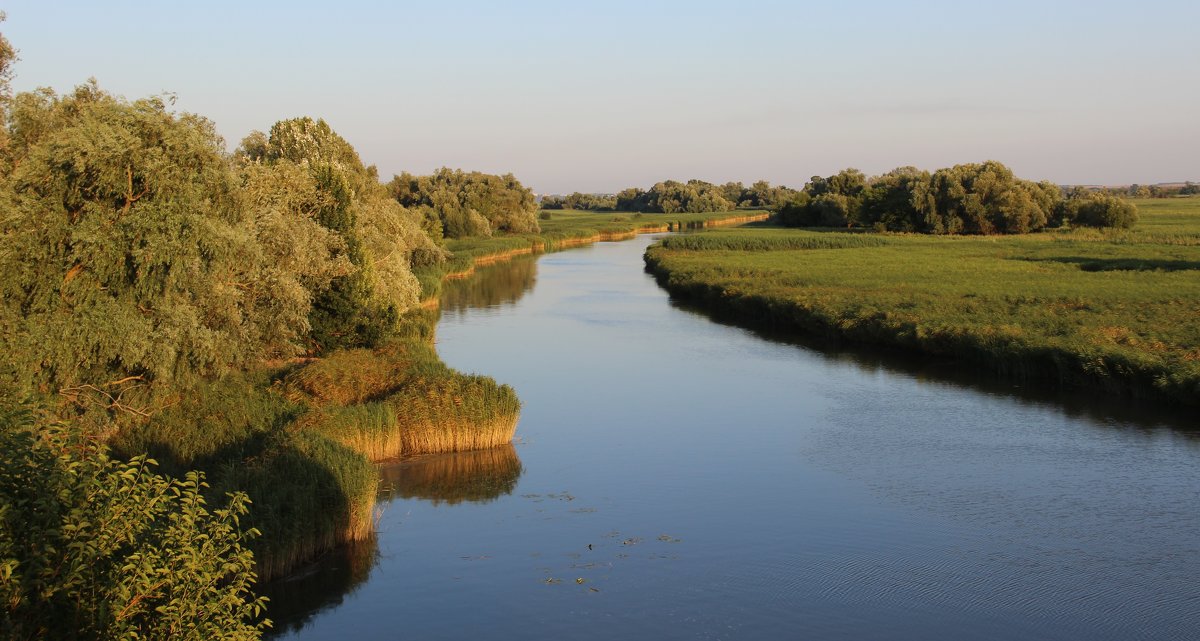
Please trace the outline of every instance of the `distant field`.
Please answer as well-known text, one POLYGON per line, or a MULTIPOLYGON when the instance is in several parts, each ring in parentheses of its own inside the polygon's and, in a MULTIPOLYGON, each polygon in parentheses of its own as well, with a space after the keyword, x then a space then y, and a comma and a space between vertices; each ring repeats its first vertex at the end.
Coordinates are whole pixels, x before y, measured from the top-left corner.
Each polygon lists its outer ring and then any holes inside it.
POLYGON ((647 251, 647 263, 669 290, 754 321, 796 330, 965 358, 1013 376, 1042 378, 1200 405, 1200 198, 1137 201, 1142 220, 1133 230, 1053 232, 1017 236, 961 237, 807 231, 779 228, 729 229, 671 238, 647 251))

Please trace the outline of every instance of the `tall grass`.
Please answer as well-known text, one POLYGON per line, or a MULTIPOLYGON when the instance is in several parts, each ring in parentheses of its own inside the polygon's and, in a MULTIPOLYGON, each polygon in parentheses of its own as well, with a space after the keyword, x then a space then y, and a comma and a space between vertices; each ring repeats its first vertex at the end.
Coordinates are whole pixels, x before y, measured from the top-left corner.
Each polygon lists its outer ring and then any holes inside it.
POLYGON ((289 374, 285 381, 285 394, 296 402, 314 409, 297 422, 305 430, 322 434, 375 460, 420 454, 487 448, 509 442, 514 435, 521 405, 513 390, 487 377, 459 373, 442 363, 427 343, 395 341, 373 350, 347 350, 313 362, 289 374))
POLYGON ((210 482, 209 494, 217 498, 230 491, 245 491, 254 503, 250 514, 243 520, 246 527, 257 527, 263 535, 252 542, 259 576, 265 581, 284 573, 312 556, 345 542, 365 539, 371 535, 371 515, 376 495, 377 474, 367 457, 316 432, 300 428, 311 410, 285 397, 268 372, 235 374, 202 384, 172 407, 153 416, 148 422, 122 430, 112 441, 114 449, 127 455, 151 453, 166 474, 180 475, 191 469, 205 470, 210 482))
POLYGON ((302 431, 283 434, 279 441, 256 457, 225 463, 212 487, 218 492, 239 490, 248 493, 254 505, 246 524, 259 529, 263 535, 255 541, 255 555, 260 577, 265 580, 282 575, 320 553, 343 543, 368 539, 373 533, 373 512, 378 483, 377 471, 363 455, 318 434, 302 431))

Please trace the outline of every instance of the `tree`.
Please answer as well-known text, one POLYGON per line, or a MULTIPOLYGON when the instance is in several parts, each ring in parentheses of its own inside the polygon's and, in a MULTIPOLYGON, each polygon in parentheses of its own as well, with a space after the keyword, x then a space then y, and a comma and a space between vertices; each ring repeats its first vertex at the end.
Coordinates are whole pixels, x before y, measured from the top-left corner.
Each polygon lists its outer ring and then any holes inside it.
POLYGON ((1043 228, 1052 218, 1056 197, 1053 190, 1044 185, 1017 179, 1009 168, 995 161, 963 164, 936 171, 931 177, 928 194, 922 194, 918 201, 925 216, 926 231, 934 233, 969 233, 973 234, 1024 233, 1043 228))
POLYGON ((922 229, 923 218, 917 207, 914 196, 925 191, 930 179, 930 173, 913 167, 901 167, 884 174, 870 181, 869 187, 864 191, 860 209, 859 222, 867 226, 879 226, 889 231, 912 232, 922 229))
POLYGON ((536 233, 539 229, 537 218, 538 205, 532 191, 526 188, 511 174, 501 176, 441 168, 431 176, 416 176, 406 173, 394 176, 388 187, 392 196, 403 206, 409 208, 430 208, 439 217, 444 235, 450 238, 478 236, 490 236, 493 232, 536 233))
POLYGON ((318 349, 374 345, 393 329, 400 313, 419 303, 420 288, 411 267, 441 262, 446 256, 422 230, 426 222, 420 212, 414 213, 397 206, 369 167, 364 166, 353 147, 321 119, 298 118, 274 123, 269 136, 256 132, 245 138, 237 154, 246 168, 261 165, 289 179, 288 183, 278 183, 277 194, 264 189, 267 200, 289 204, 280 219, 297 224, 314 243, 320 235, 310 227, 313 223, 331 232, 338 243, 313 248, 324 265, 349 265, 339 273, 319 272, 327 278, 309 278, 307 284, 311 302, 309 317, 312 341, 318 349), (290 197, 281 192, 290 189, 290 197))
POLYGON ((1137 206, 1124 199, 1112 195, 1095 193, 1071 199, 1066 203, 1064 221, 1074 225, 1096 227, 1130 228, 1138 221, 1137 206))
MULTIPOLYGON (((6 122, 5 114, 11 94, 10 83, 13 74, 12 67, 17 59, 17 51, 4 36, 0 33, 0 123, 6 122)), ((5 127, 0 127, 0 157, 7 155, 7 132, 5 127)), ((0 24, 6 20, 6 14, 0 10, 0 24)))
POLYGON ((171 114, 159 98, 126 103, 88 84, 61 98, 48 91, 17 95, 10 111, 11 139, 5 165, 16 168, 0 176, 0 234, 5 240, 0 257, 0 323, 4 323, 3 349, 21 388, 61 392, 64 397, 110 410, 146 414, 156 393, 186 385, 198 377, 239 367, 261 355, 251 290, 260 260, 248 222, 237 204, 236 183, 212 124, 199 116, 171 114))
POLYGON ((243 545, 258 532, 241 528, 238 520, 246 514, 249 502, 244 494, 229 494, 227 506, 210 509, 203 497, 204 477, 194 472, 174 481, 154 473, 154 462, 142 456, 126 462, 113 459, 105 447, 75 428, 60 423, 38 424, 29 410, 0 409, 0 597, 3 607, 0 629, 8 639, 62 638, 81 639, 258 639, 267 621, 258 621, 266 602, 251 592, 256 579, 253 556, 243 545))
POLYGON ((866 179, 860 170, 849 168, 827 178, 813 176, 803 189, 804 198, 786 197, 785 203, 779 210, 781 224, 791 226, 846 226, 858 223, 860 205, 866 185, 866 179))

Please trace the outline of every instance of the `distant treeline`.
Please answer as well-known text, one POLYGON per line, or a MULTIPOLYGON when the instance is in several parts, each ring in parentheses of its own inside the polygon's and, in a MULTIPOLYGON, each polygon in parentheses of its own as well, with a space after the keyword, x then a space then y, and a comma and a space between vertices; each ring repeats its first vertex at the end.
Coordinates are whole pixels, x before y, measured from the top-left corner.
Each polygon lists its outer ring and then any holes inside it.
POLYGON ((1017 178, 1008 167, 993 160, 982 163, 963 164, 930 172, 912 167, 902 167, 870 179, 857 169, 847 169, 828 177, 814 176, 801 191, 777 209, 779 222, 788 226, 869 227, 881 230, 941 234, 987 234, 1024 233, 1063 224, 1102 227, 1130 227, 1137 219, 1136 206, 1112 195, 1076 188, 1067 193, 1059 186, 1046 181, 1034 182, 1017 178))
POLYGON ((414 176, 406 172, 394 177, 388 185, 392 196, 402 205, 421 216, 425 230, 435 237, 459 238, 473 236, 489 236, 494 232, 535 233, 539 230, 537 219, 537 204, 533 192, 526 188, 511 174, 501 176, 443 168, 428 176, 414 176))
POLYGON ((757 181, 748 187, 740 182, 730 182, 720 185, 694 179, 685 182, 670 180, 657 183, 648 190, 634 187, 625 189, 614 195, 586 194, 577 192, 564 197, 548 196, 542 199, 541 205, 542 209, 572 209, 602 211, 619 211, 653 213, 707 213, 752 208, 770 208, 779 206, 799 193, 784 186, 771 186, 767 181, 757 181))
POLYGON ((1117 196, 1136 198, 1168 198, 1177 196, 1200 195, 1200 183, 1188 181, 1181 185, 1145 185, 1133 184, 1126 187, 1104 187, 1086 188, 1091 190, 1117 196))

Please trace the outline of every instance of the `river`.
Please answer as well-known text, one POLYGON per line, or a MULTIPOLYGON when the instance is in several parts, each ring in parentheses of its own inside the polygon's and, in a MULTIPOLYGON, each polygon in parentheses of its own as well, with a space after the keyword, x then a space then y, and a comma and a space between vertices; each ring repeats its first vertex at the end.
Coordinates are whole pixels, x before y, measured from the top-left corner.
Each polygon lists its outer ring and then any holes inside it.
POLYGON ((496 265, 463 282, 448 283, 436 345, 444 361, 459 370, 489 375, 514 386, 525 405, 513 448, 434 457, 387 466, 376 542, 330 555, 306 575, 272 587, 278 639, 1016 639, 1200 639, 1200 440, 1192 417, 1076 394, 1054 394, 975 377, 955 364, 797 345, 721 323, 674 303, 643 270, 642 253, 653 238, 641 237, 496 265))

